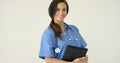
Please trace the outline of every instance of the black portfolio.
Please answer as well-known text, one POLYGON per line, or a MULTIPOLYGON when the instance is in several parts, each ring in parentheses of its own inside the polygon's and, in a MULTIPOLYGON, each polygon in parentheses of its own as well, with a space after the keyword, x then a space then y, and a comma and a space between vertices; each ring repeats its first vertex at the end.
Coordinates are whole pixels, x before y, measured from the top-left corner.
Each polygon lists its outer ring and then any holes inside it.
POLYGON ((82 48, 69 45, 68 45, 65 51, 63 58, 63 60, 68 61, 72 61, 77 58, 84 57, 86 54, 88 50, 87 48, 82 48))

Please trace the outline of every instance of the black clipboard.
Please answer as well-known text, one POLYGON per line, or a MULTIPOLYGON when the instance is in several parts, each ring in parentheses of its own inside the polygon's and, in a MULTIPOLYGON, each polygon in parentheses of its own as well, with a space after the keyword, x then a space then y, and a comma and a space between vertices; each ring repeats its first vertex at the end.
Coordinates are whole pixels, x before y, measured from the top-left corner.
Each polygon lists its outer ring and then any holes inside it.
POLYGON ((66 48, 63 58, 63 60, 68 61, 72 61, 77 58, 84 57, 86 54, 88 50, 87 48, 82 48, 74 46, 68 45, 66 48))

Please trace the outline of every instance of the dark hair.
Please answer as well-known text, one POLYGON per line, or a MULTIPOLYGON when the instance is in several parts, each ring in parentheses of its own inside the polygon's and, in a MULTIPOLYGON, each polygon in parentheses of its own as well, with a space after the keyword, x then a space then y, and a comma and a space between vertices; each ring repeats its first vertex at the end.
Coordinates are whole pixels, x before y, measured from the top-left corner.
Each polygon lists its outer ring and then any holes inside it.
POLYGON ((67 0, 53 0, 50 5, 48 10, 49 12, 49 16, 50 16, 52 20, 51 21, 50 26, 53 30, 56 36, 60 39, 62 39, 61 33, 62 31, 60 27, 57 23, 54 22, 54 16, 56 12, 58 3, 64 2, 66 4, 67 8, 67 14, 69 10, 69 7, 66 1, 67 0))

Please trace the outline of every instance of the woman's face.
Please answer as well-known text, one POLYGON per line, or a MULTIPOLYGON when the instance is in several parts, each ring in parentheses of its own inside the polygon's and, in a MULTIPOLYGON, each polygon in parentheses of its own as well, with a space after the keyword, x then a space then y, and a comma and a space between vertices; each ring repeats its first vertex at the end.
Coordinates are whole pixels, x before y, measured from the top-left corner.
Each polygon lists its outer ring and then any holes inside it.
POLYGON ((65 17, 66 17, 67 13, 67 7, 65 3, 63 2, 59 3, 58 3, 55 15, 54 16, 54 21, 57 22, 63 22, 65 17))

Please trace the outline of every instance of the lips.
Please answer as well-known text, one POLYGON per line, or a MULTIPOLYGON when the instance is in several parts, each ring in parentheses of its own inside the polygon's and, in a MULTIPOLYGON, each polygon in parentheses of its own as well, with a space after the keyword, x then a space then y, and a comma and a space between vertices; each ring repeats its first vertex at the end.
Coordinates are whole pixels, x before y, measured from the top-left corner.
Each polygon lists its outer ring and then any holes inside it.
POLYGON ((60 15, 62 16, 59 16, 59 18, 64 18, 64 15, 60 15))

